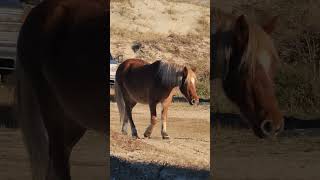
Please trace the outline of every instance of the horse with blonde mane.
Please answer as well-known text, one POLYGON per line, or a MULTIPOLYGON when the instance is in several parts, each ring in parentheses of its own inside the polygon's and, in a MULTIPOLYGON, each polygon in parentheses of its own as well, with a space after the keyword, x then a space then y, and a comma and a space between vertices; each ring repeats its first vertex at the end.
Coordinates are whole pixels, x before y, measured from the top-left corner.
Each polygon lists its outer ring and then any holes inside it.
POLYGON ((21 28, 17 45, 17 113, 24 139, 30 158, 33 180, 71 180, 69 158, 74 146, 89 128, 107 134, 108 128, 106 119, 107 101, 107 69, 106 64, 109 40, 107 38, 109 15, 109 1, 103 0, 44 0, 30 11, 21 28))
POLYGON ((156 107, 158 103, 162 104, 162 108, 161 118, 162 122, 161 133, 163 139, 168 139, 169 136, 166 130, 167 115, 168 107, 170 106, 176 88, 179 88, 182 93, 191 105, 199 104, 199 98, 196 92, 196 78, 195 69, 189 67, 161 61, 156 61, 151 64, 139 59, 128 59, 119 65, 116 74, 116 81, 115 85, 116 99, 122 125, 121 130, 123 134, 127 134, 128 121, 130 122, 132 137, 139 138, 132 116, 132 110, 137 103, 148 104, 150 109, 151 117, 151 122, 145 131, 144 137, 150 137, 153 130, 157 122, 157 118, 156 107))
POLYGON ((239 107, 242 116, 249 124, 252 128, 255 134, 260 138, 271 137, 281 132, 284 126, 284 121, 282 113, 279 109, 277 100, 275 94, 273 78, 280 60, 276 49, 270 35, 274 30, 277 17, 275 17, 269 22, 262 26, 248 21, 246 17, 243 15, 237 17, 231 14, 226 13, 213 7, 211 11, 215 27, 212 31, 215 49, 211 50, 214 56, 213 61, 212 80, 221 79, 223 88, 226 95, 229 99, 239 107))

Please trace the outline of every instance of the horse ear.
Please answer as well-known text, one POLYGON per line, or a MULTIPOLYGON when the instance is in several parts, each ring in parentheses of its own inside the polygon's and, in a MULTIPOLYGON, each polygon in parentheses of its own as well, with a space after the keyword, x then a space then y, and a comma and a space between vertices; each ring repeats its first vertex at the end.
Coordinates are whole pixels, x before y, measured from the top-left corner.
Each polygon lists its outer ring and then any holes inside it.
POLYGON ((187 77, 188 73, 188 68, 186 67, 184 67, 183 72, 183 77, 187 77))
POLYGON ((269 34, 270 34, 274 31, 275 27, 276 24, 278 19, 279 19, 279 16, 274 16, 270 21, 263 26, 264 31, 269 34))
POLYGON ((197 70, 197 68, 193 66, 192 66, 191 69, 195 74, 197 70))
POLYGON ((247 22, 246 17, 243 15, 242 15, 238 17, 235 24, 234 34, 236 38, 237 42, 240 47, 245 47, 248 41, 249 35, 249 26, 247 22))

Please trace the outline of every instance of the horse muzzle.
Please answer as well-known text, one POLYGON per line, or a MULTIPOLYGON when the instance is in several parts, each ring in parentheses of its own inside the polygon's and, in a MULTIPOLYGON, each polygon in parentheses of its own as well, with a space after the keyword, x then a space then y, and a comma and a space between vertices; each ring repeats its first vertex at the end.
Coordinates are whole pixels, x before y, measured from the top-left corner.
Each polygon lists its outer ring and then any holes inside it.
POLYGON ((199 99, 193 99, 190 101, 190 105, 199 105, 199 99))
POLYGON ((276 127, 274 126, 272 121, 268 120, 264 120, 261 124, 260 126, 261 134, 262 132, 261 137, 265 138, 277 136, 279 134, 284 130, 284 122, 281 123, 280 127, 276 127))

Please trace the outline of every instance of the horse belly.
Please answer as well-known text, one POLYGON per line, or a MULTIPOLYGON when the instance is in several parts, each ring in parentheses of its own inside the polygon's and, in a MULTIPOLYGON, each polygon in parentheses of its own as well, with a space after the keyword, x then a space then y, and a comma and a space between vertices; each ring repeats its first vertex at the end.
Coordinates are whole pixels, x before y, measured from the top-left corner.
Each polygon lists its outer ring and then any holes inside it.
POLYGON ((131 100, 132 100, 138 103, 147 104, 149 103, 151 92, 151 90, 154 86, 154 70, 148 65, 147 67, 145 63, 141 64, 132 65, 129 70, 127 70, 122 78, 121 82, 123 85, 131 100))
POLYGON ((107 112, 106 101, 102 101, 102 99, 107 99, 102 96, 88 95, 84 93, 79 93, 79 94, 67 97, 61 98, 64 108, 70 116, 73 119, 83 126, 89 129, 93 129, 98 131, 105 132, 107 127, 107 123, 106 116, 107 112))
POLYGON ((150 98, 149 97, 149 93, 147 89, 142 89, 138 90, 132 90, 128 92, 131 99, 132 99, 136 102, 144 104, 148 104, 150 98))

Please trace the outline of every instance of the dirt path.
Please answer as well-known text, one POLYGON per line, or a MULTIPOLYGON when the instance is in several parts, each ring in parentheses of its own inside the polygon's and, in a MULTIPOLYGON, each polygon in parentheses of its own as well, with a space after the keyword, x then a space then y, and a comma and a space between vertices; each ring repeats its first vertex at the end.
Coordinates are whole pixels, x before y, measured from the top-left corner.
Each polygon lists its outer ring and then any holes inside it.
POLYGON ((227 128, 221 128, 217 130, 214 128, 215 134, 213 143, 214 173, 214 179, 217 180, 279 180, 311 180, 320 179, 319 166, 320 168, 320 136, 309 136, 301 134, 297 136, 293 135, 286 135, 273 140, 263 140, 256 138, 250 130, 243 130, 227 128))
MULTIPOLYGON (((82 180, 106 180, 106 164, 107 160, 106 155, 106 142, 104 136, 90 131, 86 133, 86 134, 76 146, 72 154, 71 161, 71 172, 73 179, 82 180)), ((23 143, 21 134, 19 130, 5 129, 1 128, 0 131, 0 174, 1 180, 31 180, 31 176, 29 167, 28 158, 25 148, 23 143)))
MULTIPOLYGON (((154 130, 151 139, 144 139, 134 140, 129 136, 124 136, 120 134, 120 126, 118 110, 115 103, 110 103, 111 120, 110 124, 111 130, 111 153, 110 151, 111 156, 133 163, 142 163, 146 164, 150 163, 158 165, 157 168, 163 168, 167 166, 172 166, 197 170, 204 170, 208 174, 210 159, 210 140, 209 105, 203 105, 196 107, 189 106, 187 103, 174 103, 169 110, 167 130, 171 138, 170 140, 162 140, 160 132, 160 121, 154 130)), ((140 137, 143 137, 144 130, 150 122, 149 117, 149 111, 147 105, 137 105, 134 109, 133 117, 140 137)), ((114 171, 114 176, 118 172, 113 170, 116 167, 112 167, 112 171, 114 171)), ((160 113, 160 105, 157 112, 160 113)), ((157 171, 160 169, 155 169, 153 170, 157 171)))

